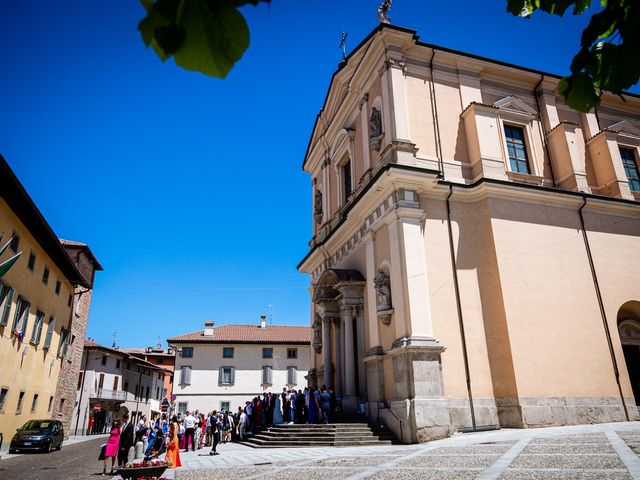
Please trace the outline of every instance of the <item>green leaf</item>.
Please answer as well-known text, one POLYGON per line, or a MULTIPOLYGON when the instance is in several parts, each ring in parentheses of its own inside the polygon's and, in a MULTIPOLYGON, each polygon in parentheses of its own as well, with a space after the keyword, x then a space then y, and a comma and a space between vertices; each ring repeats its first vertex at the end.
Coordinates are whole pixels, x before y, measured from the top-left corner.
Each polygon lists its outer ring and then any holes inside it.
POLYGON ((0 278, 2 278, 9 270, 15 263, 20 256, 21 256, 22 252, 20 252, 15 255, 7 260, 1 263, 0 264, 0 278))
POLYGON ((170 56, 176 53, 183 46, 185 39, 185 32, 183 28, 173 23, 155 28, 154 35, 155 40, 166 56, 170 56))
MULTIPOLYGON (((6 250, 10 244, 12 239, 10 239, 5 245, 0 248, 0 255, 2 255, 6 250)), ((0 234, 0 242, 2 238, 2 237, 0 234)))
POLYGON ((574 74, 568 77, 563 78, 559 83, 558 88, 559 93, 564 96, 567 105, 575 110, 582 112, 587 112, 600 103, 600 99, 595 89, 591 79, 586 73, 582 73, 574 74))
POLYGON ((577 0, 575 3, 573 10, 573 14, 576 15, 582 14, 590 5, 591 4, 591 0, 577 0))
POLYGON ((234 8, 222 8, 216 7, 215 11, 210 8, 206 0, 191 0, 185 7, 182 17, 182 25, 186 32, 186 37, 183 45, 174 55, 176 64, 188 70, 198 71, 214 77, 224 78, 233 66, 242 56, 249 45, 249 31, 244 17, 234 8))

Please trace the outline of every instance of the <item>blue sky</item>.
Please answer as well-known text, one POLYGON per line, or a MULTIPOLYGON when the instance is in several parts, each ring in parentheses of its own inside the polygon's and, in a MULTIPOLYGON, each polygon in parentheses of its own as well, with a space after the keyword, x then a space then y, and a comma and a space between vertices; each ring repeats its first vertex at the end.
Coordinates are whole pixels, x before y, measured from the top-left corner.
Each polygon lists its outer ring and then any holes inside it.
MULTIPOLYGON (((250 48, 225 81, 178 69, 171 61, 164 64, 143 45, 136 28, 145 10, 132 0, 74 1, 0 2, 0 112, 0 150, 59 237, 87 242, 106 269, 98 274, 87 335, 110 345, 114 331, 119 346, 148 346, 173 335, 200 329, 206 318, 218 323, 254 323, 272 304, 274 324, 308 324, 308 279, 294 268, 306 252, 311 232, 310 181, 300 167, 316 114, 322 105, 330 78, 341 58, 338 46, 342 29, 349 31, 348 48, 356 46, 376 25, 376 0, 353 0, 345 2, 274 0, 272 4, 243 8, 252 33, 250 48)), ((506 0, 442 2, 395 0, 391 14, 394 24, 416 29, 423 41, 559 74, 566 73, 588 18, 568 15, 562 19, 541 14, 528 21, 506 14, 506 0)))

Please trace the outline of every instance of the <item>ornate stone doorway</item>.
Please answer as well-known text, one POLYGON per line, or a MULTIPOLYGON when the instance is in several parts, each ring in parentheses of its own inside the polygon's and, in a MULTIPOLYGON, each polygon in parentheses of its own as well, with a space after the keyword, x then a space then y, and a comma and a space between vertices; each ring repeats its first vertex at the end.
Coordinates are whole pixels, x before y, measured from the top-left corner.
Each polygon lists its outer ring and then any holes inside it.
POLYGON ((636 301, 631 301, 624 304, 620 309, 618 313, 618 330, 624 354, 626 365, 635 399, 636 405, 640 405, 640 302, 636 301))
POLYGON ((316 329, 321 329, 321 335, 315 335, 314 338, 321 339, 321 343, 314 341, 314 348, 317 353, 322 353, 322 380, 324 384, 335 389, 336 395, 342 399, 342 405, 345 411, 355 411, 358 404, 358 397, 361 392, 360 375, 362 371, 361 363, 364 356, 363 333, 361 329, 363 312, 363 292, 366 281, 363 276, 356 270, 329 269, 323 273, 314 286, 313 303, 316 329))

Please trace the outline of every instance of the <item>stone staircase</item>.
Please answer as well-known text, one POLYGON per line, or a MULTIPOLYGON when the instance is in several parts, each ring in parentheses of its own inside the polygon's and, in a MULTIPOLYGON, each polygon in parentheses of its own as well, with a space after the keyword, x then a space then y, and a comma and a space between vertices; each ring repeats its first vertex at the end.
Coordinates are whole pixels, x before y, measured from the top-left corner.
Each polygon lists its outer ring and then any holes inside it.
POLYGON ((392 433, 384 427, 370 425, 366 423, 338 423, 325 425, 321 424, 285 424, 272 426, 266 430, 248 437, 241 443, 256 448, 303 447, 344 446, 364 446, 387 445, 397 442, 392 433))

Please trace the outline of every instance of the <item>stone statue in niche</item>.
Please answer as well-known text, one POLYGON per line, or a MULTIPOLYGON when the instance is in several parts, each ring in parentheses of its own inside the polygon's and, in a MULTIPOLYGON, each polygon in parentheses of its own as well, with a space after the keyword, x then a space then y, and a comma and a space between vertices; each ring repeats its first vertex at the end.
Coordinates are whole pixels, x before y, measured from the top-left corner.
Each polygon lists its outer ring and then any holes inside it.
POLYGON ((314 319, 312 326, 313 334, 313 339, 312 346, 316 353, 320 353, 322 349, 322 321, 320 315, 315 312, 314 319))
POLYGON ((381 111, 377 108, 373 106, 371 113, 369 124, 369 134, 370 146, 372 150, 378 151, 380 150, 382 141, 383 134, 382 127, 382 120, 381 111))
POLYGON ((321 190, 316 189, 315 193, 314 202, 314 218, 317 223, 321 223, 323 215, 323 209, 322 205, 323 201, 323 196, 321 190))
POLYGON ((374 285, 376 292, 377 313, 379 318, 385 325, 389 325, 393 311, 390 286, 390 276, 382 269, 379 268, 374 279, 374 285))

